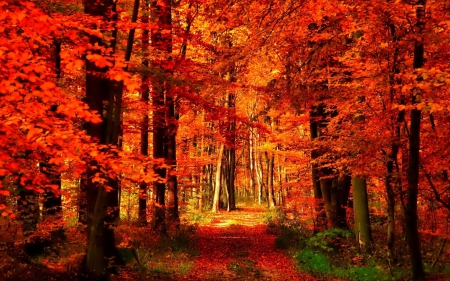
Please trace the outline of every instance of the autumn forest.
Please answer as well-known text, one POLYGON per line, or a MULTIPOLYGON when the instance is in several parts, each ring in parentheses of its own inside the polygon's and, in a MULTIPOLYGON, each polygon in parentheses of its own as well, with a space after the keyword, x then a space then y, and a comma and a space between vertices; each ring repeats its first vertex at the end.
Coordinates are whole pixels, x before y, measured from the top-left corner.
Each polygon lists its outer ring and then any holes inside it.
POLYGON ((450 0, 228 0, 0 0, 0 280, 441 280, 448 280, 450 273, 450 46, 450 0))

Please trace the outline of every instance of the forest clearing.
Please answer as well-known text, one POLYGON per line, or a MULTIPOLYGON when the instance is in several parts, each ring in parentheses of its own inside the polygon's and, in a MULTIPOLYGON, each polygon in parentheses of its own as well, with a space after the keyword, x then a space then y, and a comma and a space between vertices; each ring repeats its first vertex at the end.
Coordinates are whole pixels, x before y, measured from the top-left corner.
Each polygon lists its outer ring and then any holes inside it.
POLYGON ((450 2, 446 0, 399 0, 395 1, 329 0, 0 0, 0 280, 327 280, 450 280, 450 2))

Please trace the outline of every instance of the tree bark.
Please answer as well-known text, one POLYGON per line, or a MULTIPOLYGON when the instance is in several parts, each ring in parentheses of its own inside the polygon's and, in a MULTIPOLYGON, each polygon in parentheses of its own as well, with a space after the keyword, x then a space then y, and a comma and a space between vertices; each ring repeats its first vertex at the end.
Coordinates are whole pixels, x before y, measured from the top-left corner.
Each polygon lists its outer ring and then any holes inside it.
MULTIPOLYGON (((421 254, 421 246, 418 229, 417 201, 418 195, 420 156, 420 137, 421 115, 421 110, 414 108, 411 112, 409 143, 409 158, 407 175, 408 179, 408 188, 406 192, 406 205, 404 209, 405 215, 407 242, 408 242, 413 279, 416 280, 421 280, 425 277, 421 254)), ((424 56, 423 33, 425 26, 425 0, 418 0, 416 7, 416 15, 417 19, 416 28, 416 37, 414 48, 414 69, 422 68, 424 61, 424 56)), ((421 100, 420 92, 412 93, 412 104, 418 104, 421 100)), ((423 79, 419 76, 418 80, 423 79)))
MULTIPOLYGON (((311 173, 313 186, 314 202, 316 215, 315 218, 314 231, 316 232, 326 228, 327 224, 326 215, 324 208, 324 203, 321 189, 319 173, 318 165, 315 163, 311 163, 311 173)), ((310 132, 311 140, 317 139, 319 135, 318 132, 318 125, 315 119, 317 116, 316 107, 313 107, 310 112, 310 132)), ((312 149, 311 154, 311 160, 314 161, 318 158, 319 154, 318 149, 312 149)))
MULTIPOLYGON (((155 67, 161 69, 165 75, 171 76, 173 72, 171 65, 172 41, 172 29, 171 0, 158 1, 151 0, 151 15, 156 24, 158 25, 158 29, 152 29, 151 39, 152 45, 156 50, 160 51, 162 56, 168 56, 168 58, 154 63, 155 67)), ((169 92, 170 88, 169 81, 154 81, 152 93, 153 109, 153 158, 162 160, 162 162, 167 162, 167 156, 170 136, 168 134, 166 116, 168 114, 165 102, 165 98, 172 98, 169 92)), ((155 173, 159 176, 159 180, 154 182, 154 186, 156 197, 153 225, 153 229, 163 233, 166 231, 165 218, 166 209, 165 200, 165 186, 164 181, 166 177, 166 169, 161 167, 161 164, 155 164, 154 169, 155 173)), ((175 200, 174 190, 176 186, 172 181, 169 199, 175 200)), ((170 202, 173 210, 176 203, 170 202)), ((175 149, 172 144, 171 150, 175 149)))
POLYGON ((332 193, 332 187, 333 181, 334 180, 326 178, 328 179, 321 179, 320 182, 321 191, 323 199, 324 207, 326 215, 327 221, 327 225, 329 226, 333 226, 333 225, 336 220, 336 215, 333 209, 332 204, 332 197, 331 199, 332 193))
POLYGON ((217 156, 216 174, 215 179, 215 183, 214 196, 213 201, 212 212, 217 213, 220 211, 220 198, 221 180, 222 160, 223 151, 224 149, 224 145, 220 144, 219 150, 217 156))
POLYGON ((353 194, 354 209, 355 227, 355 232, 358 244, 362 252, 370 252, 372 247, 372 239, 370 222, 369 213, 367 192, 366 179, 360 176, 356 176, 352 178, 353 194))
POLYGON ((270 156, 268 156, 268 174, 267 172, 268 179, 268 200, 269 208, 275 208, 276 205, 274 193, 274 157, 273 153, 270 153, 270 156))
MULTIPOLYGON (((107 274, 112 268, 108 263, 117 261, 117 250, 115 245, 114 232, 114 226, 119 216, 118 197, 118 182, 101 173, 98 162, 92 159, 87 173, 87 177, 84 183, 87 196, 87 206, 88 240, 86 266, 87 273, 91 279, 98 279, 107 274), (106 177, 109 186, 113 189, 108 192, 105 186, 92 181, 92 178, 97 176, 106 177)), ((100 68, 96 66, 94 62, 86 61, 86 100, 91 110, 95 111, 101 116, 103 116, 103 105, 106 100, 107 104, 107 113, 103 123, 99 124, 90 123, 86 124, 87 132, 93 139, 98 141, 102 144, 118 145, 121 110, 121 97, 114 82, 108 80, 105 74, 109 68, 100 68)), ((107 20, 111 20, 108 16, 114 9, 114 2, 110 0, 96 1, 85 1, 85 13, 94 16, 101 16, 107 20)), ((100 38, 95 36, 90 36, 90 43, 93 45, 97 44, 103 47, 106 43, 100 38)))
MULTIPOLYGON (((141 99, 145 106, 145 112, 142 120, 141 129, 141 154, 145 156, 149 156, 149 118, 147 106, 149 105, 149 101, 150 91, 149 83, 150 83, 148 75, 144 73, 142 77, 141 84, 141 99)), ((139 224, 143 226, 147 224, 147 201, 148 183, 142 182, 139 186, 138 211, 138 216, 139 224)), ((148 49, 150 33, 148 28, 144 28, 142 32, 142 44, 145 50, 142 64, 144 68, 148 68, 149 64, 148 58, 149 56, 147 49, 148 49)), ((147 26, 149 22, 149 0, 144 0, 144 5, 143 9, 142 23, 147 26)))

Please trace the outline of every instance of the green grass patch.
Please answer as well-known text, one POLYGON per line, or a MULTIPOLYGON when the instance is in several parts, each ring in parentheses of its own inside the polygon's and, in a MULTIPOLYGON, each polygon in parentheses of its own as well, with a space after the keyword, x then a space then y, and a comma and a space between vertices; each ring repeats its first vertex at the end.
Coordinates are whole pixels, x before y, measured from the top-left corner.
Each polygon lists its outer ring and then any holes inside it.
POLYGON ((348 267, 334 266, 330 261, 328 256, 318 251, 306 249, 298 252, 294 257, 301 271, 305 271, 313 275, 321 277, 331 277, 356 281, 378 281, 399 280, 403 280, 407 278, 409 271, 402 269, 395 269, 392 276, 388 270, 376 265, 371 265, 355 267, 348 267))

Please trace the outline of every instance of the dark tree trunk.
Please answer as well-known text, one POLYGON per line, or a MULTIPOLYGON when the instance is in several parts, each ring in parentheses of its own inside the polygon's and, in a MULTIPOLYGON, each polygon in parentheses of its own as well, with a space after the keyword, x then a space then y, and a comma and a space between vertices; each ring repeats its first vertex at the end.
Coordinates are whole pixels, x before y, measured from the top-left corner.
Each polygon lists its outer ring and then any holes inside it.
POLYGON ((176 145, 177 123, 175 111, 175 107, 173 98, 168 94, 166 98, 167 110, 167 125, 168 129, 167 154, 167 163, 171 166, 171 170, 169 171, 167 181, 168 195, 167 202, 168 218, 168 222, 178 228, 180 222, 178 210, 178 198, 177 177, 175 173, 177 165, 176 156, 176 145))
MULTIPOLYGON (((86 269, 91 279, 95 280, 106 276, 113 267, 108 264, 117 262, 117 250, 114 237, 114 226, 119 216, 118 187, 118 182, 101 173, 97 160, 91 160, 86 179, 83 183, 83 188, 87 196, 87 215, 88 239, 86 269), (97 174, 107 179, 107 183, 113 189, 108 192, 105 186, 91 180, 97 174)), ((101 144, 118 144, 121 110, 121 95, 116 84, 105 77, 108 68, 99 68, 92 62, 88 60, 86 64, 86 101, 90 109, 96 112, 105 119, 100 124, 86 123, 87 134, 101 144), (103 106, 106 101, 107 107, 106 116, 103 115, 103 106)), ((88 0, 85 4, 85 13, 92 16, 101 16, 107 20, 111 20, 108 16, 115 9, 113 1, 109 0, 98 1, 88 0)), ((106 46, 101 38, 90 35, 90 43, 94 45, 106 46)), ((115 37, 111 44, 115 46, 115 37)))
MULTIPOLYGON (((144 182, 140 184, 138 208, 139 224, 142 225, 147 225, 147 200, 148 184, 144 182)), ((149 156, 149 121, 148 110, 146 109, 143 117, 141 131, 141 154, 145 156, 149 156)), ((141 91, 141 99, 147 108, 149 104, 149 98, 150 92, 149 83, 150 83, 148 75, 143 74, 142 80, 141 91)), ((144 28, 142 32, 142 44, 145 50, 144 58, 142 63, 144 68, 148 68, 149 65, 148 56, 149 55, 147 51, 149 43, 150 34, 148 28, 144 28)), ((143 10, 142 23, 147 26, 149 22, 149 0, 145 0, 143 10)))
POLYGON ((342 175, 338 178, 337 183, 337 191, 336 189, 337 197, 336 209, 337 214, 336 219, 336 225, 340 228, 348 228, 348 225, 346 217, 347 217, 347 207, 348 199, 350 191, 351 183, 351 177, 347 175, 342 175))
POLYGON ((229 194, 229 202, 230 210, 235 210, 236 208, 235 182, 236 160, 236 154, 235 150, 236 142, 236 120, 235 113, 236 115, 235 102, 236 98, 234 94, 228 94, 228 106, 231 110, 229 118, 229 144, 228 142, 229 147, 227 150, 227 157, 228 183, 227 183, 229 194))
MULTIPOLYGON (((311 166, 311 171, 313 187, 314 200, 316 215, 314 227, 314 232, 319 231, 323 229, 327 226, 326 214, 324 209, 324 205, 320 183, 319 171, 318 166, 315 162, 311 166)), ((315 119, 317 117, 316 107, 313 107, 310 112, 310 129, 311 139, 313 140, 318 138, 318 125, 315 119)), ((318 149, 313 149, 311 152, 311 158, 313 162, 318 158, 319 154, 318 149)))
MULTIPOLYGON (((406 233, 408 242, 413 279, 416 280, 421 280, 425 277, 421 254, 420 238, 418 230, 418 222, 417 205, 419 178, 420 152, 420 137, 421 115, 421 110, 417 109, 412 109, 411 114, 409 142, 409 154, 408 171, 407 175, 408 179, 408 188, 406 194, 405 218, 406 226, 406 233)), ((414 69, 422 68, 424 62, 423 60, 424 56, 423 33, 425 26, 425 0, 418 0, 416 10, 417 21, 416 25, 417 31, 414 49, 414 69)), ((417 105, 421 100, 420 93, 412 93, 412 103, 417 105)))
POLYGON ((274 208, 276 205, 274 193, 274 156, 272 152, 270 156, 268 156, 268 167, 267 165, 268 170, 267 174, 268 184, 268 200, 269 208, 274 208))
POLYGON ((327 179, 321 179, 320 182, 321 191, 323 199, 324 207, 326 215, 327 221, 327 225, 332 227, 336 220, 336 214, 334 211, 332 204, 332 190, 333 180, 331 179, 325 178, 327 179))
MULTIPOLYGON (((170 92, 170 83, 168 79, 164 79, 164 81, 154 81, 152 94, 153 108, 153 157, 159 159, 163 159, 167 162, 167 156, 170 152, 172 160, 176 166, 175 148, 176 150, 174 139, 176 135, 176 128, 169 135, 167 126, 171 126, 176 123, 168 124, 166 119, 166 115, 175 115, 174 108, 175 104, 170 92), (168 102, 167 106, 165 103, 166 98, 168 102), (168 109, 173 106, 173 109, 168 109)), ((161 52, 163 56, 168 56, 166 59, 153 62, 155 67, 160 69, 163 74, 170 77, 173 72, 171 64, 172 42, 172 25, 171 2, 170 0, 159 1, 151 0, 151 15, 155 22, 159 28, 152 30, 151 38, 152 46, 157 50, 161 52)), ((165 197, 165 185, 162 181, 166 179, 166 170, 159 165, 155 165, 154 170, 156 174, 160 177, 160 181, 155 181, 154 186, 156 198, 153 229, 158 230, 161 232, 166 232, 165 217, 166 210, 165 197)), ((173 201, 167 204, 172 208, 172 213, 174 219, 178 218, 178 214, 177 199, 177 192, 176 177, 169 172, 169 200, 173 201)))
POLYGON ((353 194, 354 211, 355 223, 355 233, 359 247, 362 252, 370 252, 372 248, 372 238, 370 221, 369 214, 368 199, 367 192, 366 179, 362 177, 356 176, 352 178, 353 194))

